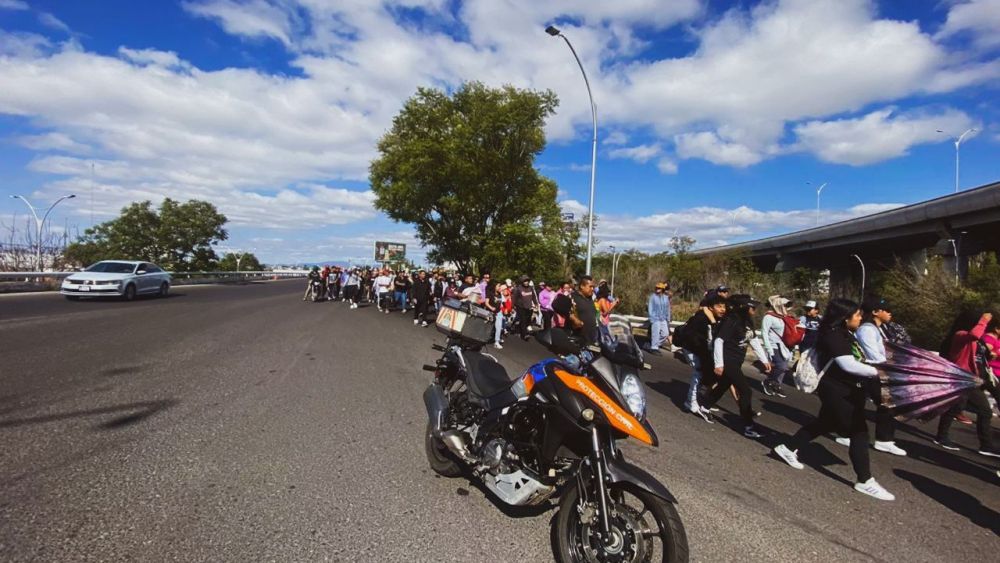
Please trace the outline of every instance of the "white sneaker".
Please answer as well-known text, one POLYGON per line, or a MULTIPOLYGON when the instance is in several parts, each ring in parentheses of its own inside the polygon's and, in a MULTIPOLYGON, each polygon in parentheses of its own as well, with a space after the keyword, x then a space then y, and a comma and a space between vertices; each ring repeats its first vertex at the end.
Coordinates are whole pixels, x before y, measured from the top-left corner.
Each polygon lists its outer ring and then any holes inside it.
POLYGON ((800 470, 804 468, 804 465, 798 461, 797 454, 797 450, 793 451, 783 444, 780 444, 773 449, 774 453, 789 465, 794 468, 800 470))
POLYGON ((835 442, 841 445, 846 447, 850 447, 851 442, 850 438, 842 437, 837 437, 835 438, 835 442))
POLYGON ((706 409, 699 407, 697 411, 691 411, 696 415, 700 417, 706 422, 710 424, 714 424, 714 421, 710 415, 710 411, 706 409))
POLYGON ((874 441, 874 449, 883 452, 899 456, 906 456, 907 452, 899 447, 892 441, 874 441))
POLYGON ((684 410, 685 410, 692 413, 696 413, 700 410, 700 406, 696 403, 685 403, 684 406, 684 410))
POLYGON ((413 323, 414 325, 418 325, 419 324, 419 320, 415 319, 414 318, 413 323))
POLYGON ((496 343, 494 344, 494 348, 498 350, 502 350, 503 348, 502 344, 496 343))
POLYGON ((874 478, 871 478, 864 483, 856 483, 854 486, 855 490, 878 499, 880 500, 891 501, 895 500, 895 496, 890 493, 879 484, 877 482, 874 478))
POLYGON ((427 327, 428 325, 429 324, 425 321, 424 321, 421 323, 422 327, 427 327))

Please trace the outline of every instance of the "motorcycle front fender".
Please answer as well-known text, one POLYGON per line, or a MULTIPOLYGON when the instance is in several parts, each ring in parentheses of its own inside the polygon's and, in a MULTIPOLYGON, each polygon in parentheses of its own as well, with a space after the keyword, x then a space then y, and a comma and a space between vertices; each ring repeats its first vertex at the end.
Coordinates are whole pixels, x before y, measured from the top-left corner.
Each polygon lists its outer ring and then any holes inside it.
POLYGON ((619 456, 605 458, 608 478, 613 483, 631 484, 672 504, 677 504, 677 500, 671 492, 654 476, 640 467, 629 463, 619 456))

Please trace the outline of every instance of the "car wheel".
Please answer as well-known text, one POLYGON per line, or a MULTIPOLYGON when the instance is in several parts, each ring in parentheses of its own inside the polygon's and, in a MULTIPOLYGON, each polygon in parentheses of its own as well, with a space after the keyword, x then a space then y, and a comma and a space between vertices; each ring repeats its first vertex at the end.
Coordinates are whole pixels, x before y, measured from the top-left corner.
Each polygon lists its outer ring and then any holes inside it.
POLYGON ((136 296, 136 288, 134 284, 128 284, 125 289, 123 295, 124 300, 129 301, 133 301, 136 296))
POLYGON ((80 299, 79 296, 70 295, 66 295, 64 296, 67 300, 72 301, 77 301, 80 299))
POLYGON ((158 295, 159 297, 164 298, 168 296, 169 289, 169 285, 167 282, 163 282, 160 286, 159 292, 158 295))

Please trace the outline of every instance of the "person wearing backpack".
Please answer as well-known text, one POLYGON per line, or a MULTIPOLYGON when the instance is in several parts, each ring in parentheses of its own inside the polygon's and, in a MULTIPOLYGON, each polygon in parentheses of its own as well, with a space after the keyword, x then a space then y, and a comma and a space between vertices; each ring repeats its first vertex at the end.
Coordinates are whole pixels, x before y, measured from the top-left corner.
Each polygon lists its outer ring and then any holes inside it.
POLYGON ((849 454, 857 479, 854 490, 881 500, 892 501, 896 498, 877 482, 871 474, 869 451, 869 437, 865 413, 865 408, 868 396, 868 380, 879 376, 877 369, 858 360, 860 354, 854 333, 860 325, 862 317, 859 305, 848 299, 839 298, 829 301, 821 323, 816 351, 819 355, 817 364, 827 366, 815 392, 822 402, 817 418, 804 426, 786 442, 777 445, 772 452, 791 467, 801 470, 805 467, 798 459, 798 449, 823 434, 834 431, 851 439, 849 454))
POLYGON ((760 358, 762 362, 769 363, 772 367, 770 374, 765 379, 762 384, 765 394, 771 396, 786 397, 781 387, 785 377, 789 370, 792 358, 792 351, 802 340, 805 334, 805 328, 801 327, 798 319, 790 314, 788 308, 792 305, 792 301, 779 295, 773 295, 768 300, 770 310, 763 319, 761 331, 766 357, 760 358))
MULTIPOLYGON (((868 363, 879 364, 887 361, 887 356, 883 328, 892 318, 891 306, 883 299, 875 297, 869 297, 862 303, 863 321, 856 333, 857 340, 868 363)), ((877 379, 870 382, 869 396, 876 406, 876 439, 873 446, 875 450, 900 456, 906 456, 906 451, 897 446, 894 439, 895 429, 895 421, 890 410, 882 404, 881 382, 877 379)), ((835 440, 841 445, 850 446, 850 439, 845 437, 839 437, 835 440)))
POLYGON ((674 344, 680 346, 685 360, 693 370, 684 409, 699 416, 709 423, 713 423, 708 409, 699 406, 698 395, 699 387, 702 381, 710 382, 714 379, 711 375, 712 357, 712 342, 719 323, 726 314, 727 306, 726 299, 718 294, 706 298, 704 305, 683 325, 677 328, 674 335, 674 344))
MULTIPOLYGON (((749 345, 759 357, 766 357, 753 328, 753 319, 758 302, 745 294, 733 295, 730 301, 731 308, 720 324, 714 337, 712 346, 714 373, 718 378, 718 384, 709 393, 703 406, 710 410, 731 387, 736 387, 740 414, 744 423, 743 436, 750 438, 758 438, 762 436, 755 428, 753 423, 754 413, 752 409, 752 390, 742 368, 749 345)), ((773 367, 765 362, 764 373, 769 373, 773 367)))

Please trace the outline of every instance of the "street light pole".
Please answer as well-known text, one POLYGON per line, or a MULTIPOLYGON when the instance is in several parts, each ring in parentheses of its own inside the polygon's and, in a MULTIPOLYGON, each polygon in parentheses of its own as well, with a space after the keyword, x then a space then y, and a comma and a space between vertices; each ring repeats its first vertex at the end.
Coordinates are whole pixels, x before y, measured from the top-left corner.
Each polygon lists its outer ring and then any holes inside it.
POLYGON ((825 181, 824 183, 817 188, 816 193, 816 211, 815 222, 816 226, 819 226, 820 220, 820 196, 823 189, 828 185, 825 181))
POLYGON ((953 248, 955 267, 955 271, 956 287, 960 282, 960 273, 959 258, 957 246, 955 238, 947 239, 951 244, 953 248))
POLYGON ((586 275, 591 275, 593 228, 594 204, 596 173, 597 135, 597 119, 596 108, 587 76, 583 66, 574 48, 566 36, 562 34, 560 30, 551 25, 546 28, 546 32, 553 37, 561 37, 568 46, 577 62, 583 76, 587 90, 592 112, 593 133, 592 138, 592 154, 591 177, 588 219, 587 242, 586 275))
POLYGON ((618 262, 623 252, 617 252, 613 245, 608 247, 612 250, 612 277, 610 289, 611 295, 614 296, 614 292, 616 272, 618 262))
POLYGON ((58 198, 47 210, 40 220, 35 209, 27 199, 19 195, 11 195, 11 199, 19 199, 27 205, 36 223, 36 235, 35 239, 36 247, 36 260, 37 268, 39 272, 43 271, 44 267, 42 259, 42 234, 45 222, 49 214, 55 206, 59 204, 63 200, 75 198, 75 193, 58 198))
POLYGON ((861 266, 862 279, 861 282, 861 294, 860 298, 863 302, 865 292, 866 274, 865 265, 861 258, 856 254, 852 254, 852 257, 858 261, 861 266))
POLYGON ((954 143, 956 152, 955 155, 955 193, 959 193, 959 182, 960 160, 960 146, 967 135, 976 131, 976 128, 970 128, 957 138, 954 143))

